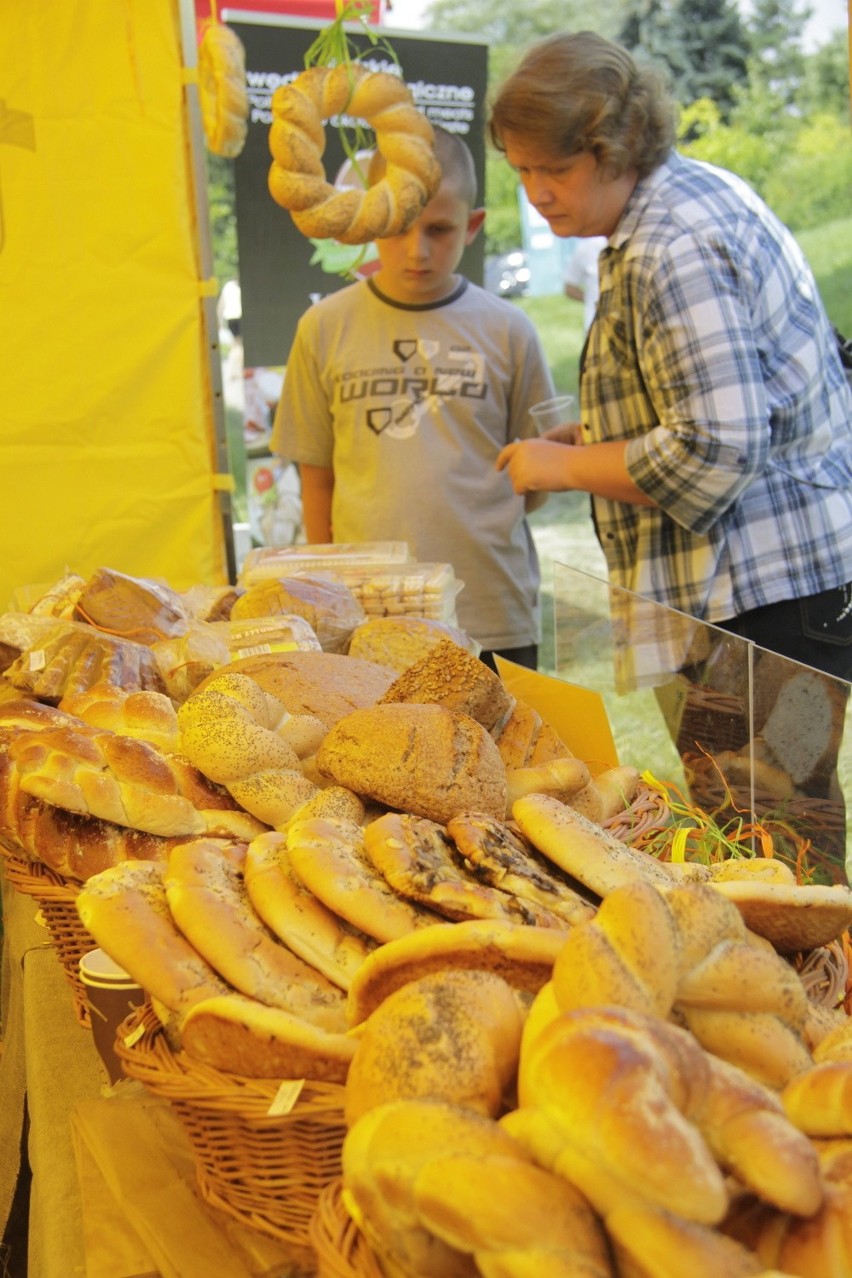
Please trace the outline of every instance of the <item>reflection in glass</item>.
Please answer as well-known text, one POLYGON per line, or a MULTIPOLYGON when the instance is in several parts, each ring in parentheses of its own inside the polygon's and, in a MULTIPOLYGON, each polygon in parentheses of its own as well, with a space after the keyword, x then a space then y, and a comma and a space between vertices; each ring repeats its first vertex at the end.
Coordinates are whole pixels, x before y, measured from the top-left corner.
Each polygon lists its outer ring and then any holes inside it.
POLYGON ((576 569, 554 564, 555 658, 558 676, 602 694, 621 760, 674 785, 689 804, 710 815, 719 831, 736 833, 738 848, 748 843, 753 851, 771 834, 773 851, 810 883, 847 883, 847 820, 852 818, 852 731, 843 731, 849 711, 850 684, 761 648, 737 636, 640 597, 576 569))

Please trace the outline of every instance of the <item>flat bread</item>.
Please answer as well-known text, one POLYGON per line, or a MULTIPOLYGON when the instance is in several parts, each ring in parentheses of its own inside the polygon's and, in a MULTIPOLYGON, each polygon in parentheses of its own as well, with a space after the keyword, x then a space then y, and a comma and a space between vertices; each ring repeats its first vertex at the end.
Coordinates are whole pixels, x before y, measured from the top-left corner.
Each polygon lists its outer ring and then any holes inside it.
POLYGON ((490 971, 500 976, 515 989, 528 994, 535 994, 551 979, 554 963, 565 942, 565 934, 557 930, 495 920, 476 920, 441 922, 380 946, 361 966, 353 981, 347 996, 347 1015, 351 1024, 356 1025, 367 1018, 389 994, 403 985, 428 973, 450 968, 490 971))
POLYGON ((345 1082, 357 1043, 344 1033, 329 1032, 282 1009, 268 1006, 239 994, 231 994, 198 1002, 184 1021, 181 1046, 187 1054, 211 1066, 247 1077, 283 1079, 305 1079, 340 1084, 345 1082))
POLYGON ((425 907, 399 897, 365 855, 363 829, 350 820, 330 818, 314 818, 294 822, 287 831, 288 860, 294 876, 331 910, 360 931, 381 942, 387 942, 439 921, 439 916, 425 907))
POLYGON ((347 990, 355 972, 377 943, 342 921, 340 917, 321 902, 296 876, 290 864, 286 835, 271 831, 253 840, 247 850, 244 868, 245 884, 251 901, 264 923, 292 951, 343 990, 347 990))
POLYGON ((562 929, 568 926, 562 918, 540 903, 477 880, 475 873, 467 873, 454 845, 443 827, 424 818, 388 812, 364 829, 364 846, 368 858, 396 892, 409 899, 421 902, 448 918, 458 920, 475 918, 496 919, 562 929))
POLYGON ((343 995, 339 989, 273 937, 251 904, 243 879, 246 845, 218 846, 206 839, 174 848, 164 878, 168 904, 177 925, 191 943, 236 990, 271 1006, 286 1010, 326 1030, 343 1031, 343 995))
POLYGON ((447 830, 459 853, 471 866, 479 879, 547 909, 569 925, 573 926, 593 916, 596 908, 562 877, 557 867, 547 860, 526 840, 507 824, 484 814, 468 814, 450 820, 447 830))

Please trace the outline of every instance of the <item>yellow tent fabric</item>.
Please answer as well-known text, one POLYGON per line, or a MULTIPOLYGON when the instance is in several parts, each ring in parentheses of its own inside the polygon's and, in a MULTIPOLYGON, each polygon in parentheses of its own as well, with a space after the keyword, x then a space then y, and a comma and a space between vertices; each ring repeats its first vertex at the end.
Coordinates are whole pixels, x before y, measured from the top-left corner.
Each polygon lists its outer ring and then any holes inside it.
POLYGON ((0 608, 7 606, 17 585, 54 582, 67 569, 87 576, 100 566, 166 580, 176 588, 226 581, 224 533, 215 485, 215 431, 189 143, 178 0, 0 0, 0 299, 0 357, 4 369, 0 397, 0 608))

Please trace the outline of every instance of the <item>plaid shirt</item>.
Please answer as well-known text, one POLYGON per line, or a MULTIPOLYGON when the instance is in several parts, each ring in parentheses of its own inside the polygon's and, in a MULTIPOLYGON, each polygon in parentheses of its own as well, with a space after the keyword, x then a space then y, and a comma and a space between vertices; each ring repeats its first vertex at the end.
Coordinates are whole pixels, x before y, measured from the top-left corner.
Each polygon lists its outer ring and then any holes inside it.
POLYGON ((634 482, 659 505, 655 509, 594 498, 596 525, 613 583, 707 621, 723 621, 757 606, 812 594, 852 581, 852 398, 840 363, 836 341, 810 271, 795 240, 744 182, 732 175, 673 153, 656 171, 638 183, 600 260, 601 291, 598 311, 584 351, 580 406, 587 441, 628 439, 627 465, 634 482))

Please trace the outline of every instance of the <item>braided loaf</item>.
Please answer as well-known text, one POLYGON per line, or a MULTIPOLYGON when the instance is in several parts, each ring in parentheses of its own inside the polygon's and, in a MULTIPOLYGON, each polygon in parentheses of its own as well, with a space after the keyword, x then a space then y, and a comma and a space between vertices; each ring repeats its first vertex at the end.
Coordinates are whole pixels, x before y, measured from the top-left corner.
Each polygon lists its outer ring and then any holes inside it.
POLYGON ((200 43, 198 66, 200 105, 206 141, 210 152, 226 158, 235 158, 243 148, 247 131, 248 103, 245 72, 245 52, 241 41, 232 29, 220 22, 210 22, 205 29, 200 43))
POLYGON ((363 814, 363 806, 355 796, 335 785, 323 790, 304 774, 302 761, 312 754, 325 736, 326 726, 313 715, 290 715, 280 700, 266 691, 249 675, 234 670, 218 673, 187 699, 178 711, 182 752, 205 776, 222 785, 245 810, 271 827, 281 828, 300 810, 306 816, 342 811, 358 820, 363 814))
POLYGON ((442 173, 434 153, 432 125, 413 103, 410 92, 400 77, 384 72, 371 72, 359 63, 343 63, 333 67, 313 67, 301 73, 295 81, 276 90, 272 100, 273 121, 268 139, 273 161, 269 175, 269 191, 275 201, 289 211, 300 233, 312 238, 333 238, 345 244, 360 244, 403 233, 437 191, 442 173), (368 122, 376 134, 376 147, 386 162, 385 176, 367 190, 337 189, 326 180, 322 159, 325 143, 323 121, 344 112, 368 122))

